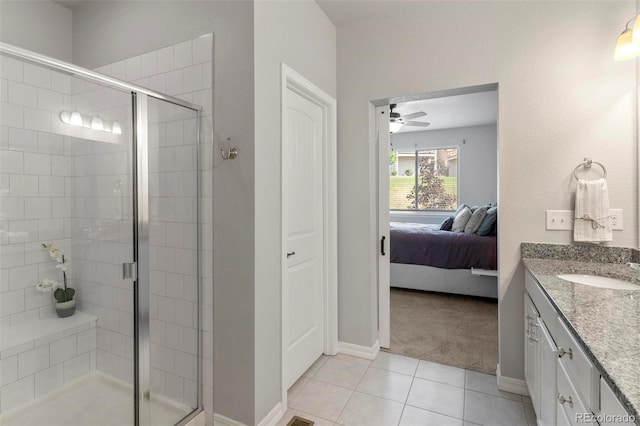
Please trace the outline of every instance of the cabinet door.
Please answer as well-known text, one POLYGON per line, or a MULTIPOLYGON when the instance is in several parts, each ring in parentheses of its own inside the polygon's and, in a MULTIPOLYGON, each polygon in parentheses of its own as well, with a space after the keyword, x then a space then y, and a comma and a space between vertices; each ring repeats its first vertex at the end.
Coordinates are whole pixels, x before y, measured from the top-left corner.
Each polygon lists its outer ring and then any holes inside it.
POLYGON ((632 424, 629 420, 630 416, 625 409, 606 382, 601 377, 600 382, 601 411, 600 409, 600 425, 604 426, 624 424, 632 424))
MULTIPOLYGON (((571 426, 571 423, 567 417, 559 402, 556 402, 556 407, 554 411, 557 413, 556 422, 557 426, 571 426)), ((541 420, 541 424, 545 425, 543 424, 541 420)))
POLYGON ((540 383, 539 406, 539 411, 536 413, 541 425, 548 426, 556 425, 556 406, 558 405, 556 397, 556 362, 558 357, 556 351, 556 346, 550 334, 541 318, 538 318, 539 343, 540 347, 540 383))
POLYGON ((540 391, 540 352, 538 324, 537 325, 538 313, 535 306, 527 294, 525 292, 525 322, 524 327, 525 361, 525 379, 532 402, 536 413, 540 413, 539 399, 540 391))

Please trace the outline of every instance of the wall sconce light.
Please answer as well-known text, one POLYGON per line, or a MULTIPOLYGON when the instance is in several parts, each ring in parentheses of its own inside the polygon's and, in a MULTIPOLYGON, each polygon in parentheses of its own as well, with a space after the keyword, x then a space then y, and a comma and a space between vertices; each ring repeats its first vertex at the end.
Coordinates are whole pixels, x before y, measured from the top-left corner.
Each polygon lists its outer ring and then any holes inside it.
POLYGON ((84 116, 77 111, 71 112, 64 111, 60 113, 60 118, 63 123, 76 127, 82 127, 91 129, 97 131, 102 131, 119 135, 122 134, 122 129, 120 124, 118 121, 114 121, 110 126, 108 122, 105 123, 99 116, 84 116))
POLYGON ((621 61, 631 59, 640 56, 640 14, 637 18, 633 18, 627 22, 624 30, 619 37, 616 45, 614 59, 617 61, 621 61), (629 29, 629 24, 635 20, 635 24, 633 30, 629 29))
POLYGON ((77 111, 72 113, 71 114, 70 119, 70 123, 72 126, 76 126, 80 127, 84 125, 83 124, 82 116, 77 111))
POLYGON ((96 116, 92 118, 91 125, 91 129, 94 130, 100 131, 104 131, 104 125, 102 121, 99 117, 96 116))

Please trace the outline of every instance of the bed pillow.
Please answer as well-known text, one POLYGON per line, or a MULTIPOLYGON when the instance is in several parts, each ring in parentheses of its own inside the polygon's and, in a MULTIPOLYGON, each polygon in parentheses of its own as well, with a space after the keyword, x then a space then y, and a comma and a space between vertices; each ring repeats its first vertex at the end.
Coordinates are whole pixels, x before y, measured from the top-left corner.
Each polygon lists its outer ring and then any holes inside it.
POLYGON ((466 206, 460 210, 460 211, 455 217, 452 227, 452 231, 457 232, 463 232, 467 223, 471 217, 472 213, 469 207, 466 206))
POLYGON ((487 210, 487 213, 482 223, 476 232, 478 235, 483 236, 490 235, 494 229, 497 219, 497 207, 492 207, 487 210))
POLYGON ((460 204, 458 208, 454 214, 454 218, 466 207, 470 208, 471 207, 467 205, 463 203, 464 204, 460 204))
POLYGON ((455 217, 453 216, 451 216, 449 217, 443 221, 440 227, 440 230, 449 231, 453 230, 452 229, 452 227, 455 217))
POLYGON ((473 213, 471 217, 465 226, 464 231, 465 233, 470 234, 476 233, 479 228, 482 224, 487 214, 487 207, 478 207, 473 213))

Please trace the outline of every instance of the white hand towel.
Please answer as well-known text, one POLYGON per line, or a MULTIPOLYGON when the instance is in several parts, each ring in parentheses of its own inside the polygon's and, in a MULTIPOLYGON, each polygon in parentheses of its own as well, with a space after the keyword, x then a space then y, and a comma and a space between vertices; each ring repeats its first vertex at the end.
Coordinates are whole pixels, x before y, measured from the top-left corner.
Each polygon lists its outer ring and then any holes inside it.
POLYGON ((610 208, 607 183, 603 177, 599 179, 586 181, 581 178, 578 182, 575 204, 574 235, 575 242, 591 242, 596 243, 606 241, 612 241, 612 229, 610 219, 610 208))

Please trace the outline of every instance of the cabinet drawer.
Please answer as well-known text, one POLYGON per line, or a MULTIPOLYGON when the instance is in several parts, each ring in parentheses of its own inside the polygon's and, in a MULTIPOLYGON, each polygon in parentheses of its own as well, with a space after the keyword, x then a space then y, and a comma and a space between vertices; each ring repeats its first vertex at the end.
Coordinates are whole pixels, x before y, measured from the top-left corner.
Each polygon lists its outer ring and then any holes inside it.
POLYGON ((601 377, 600 382, 600 391, 601 401, 599 421, 601 426, 610 425, 629 424, 633 424, 627 411, 604 380, 601 377))
POLYGON ((544 293, 535 279, 529 271, 525 271, 525 286, 526 290, 537 309, 551 335, 555 337, 558 319, 556 311, 547 297, 544 293))
MULTIPOLYGON (((585 405, 582 399, 574 386, 568 373, 561 360, 557 361, 557 396, 559 405, 558 410, 564 413, 570 424, 578 424, 593 425, 594 423, 587 421, 592 419, 591 412, 585 405)), ((558 413, 556 418, 561 418, 560 413, 558 413)))
POLYGON ((563 321, 558 318, 558 326, 556 335, 554 336, 557 345, 561 363, 566 369, 572 381, 575 385, 583 400, 587 404, 587 408, 597 410, 599 407, 599 375, 563 321))

